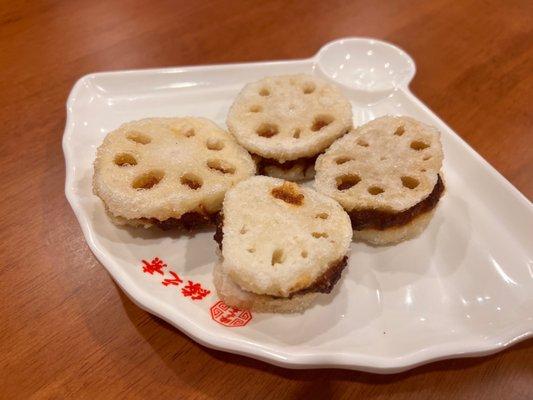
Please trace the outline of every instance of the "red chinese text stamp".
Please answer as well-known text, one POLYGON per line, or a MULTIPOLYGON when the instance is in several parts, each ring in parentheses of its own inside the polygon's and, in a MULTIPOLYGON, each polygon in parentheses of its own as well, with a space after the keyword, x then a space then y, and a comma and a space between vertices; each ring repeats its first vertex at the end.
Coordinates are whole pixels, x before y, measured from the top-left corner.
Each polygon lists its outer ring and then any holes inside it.
MULTIPOLYGON (((177 273, 171 270, 166 271, 172 276, 170 277, 165 277, 165 271, 162 270, 168 265, 157 256, 150 261, 142 260, 142 272, 152 275, 155 273, 162 275, 164 279, 160 283, 166 287, 171 286, 179 286, 184 282, 177 273)), ((193 300, 202 300, 212 292, 202 286, 201 283, 187 280, 187 284, 181 288, 181 293, 184 297, 188 297, 193 300)))
POLYGON ((173 271, 169 271, 169 273, 174 277, 172 278, 165 278, 162 282, 163 285, 165 286, 174 285, 178 286, 179 284, 183 282, 183 280, 173 271))
POLYGON ((143 265, 144 264, 143 268, 143 272, 146 273, 153 275, 154 271, 162 275, 164 275, 163 268, 167 266, 162 260, 157 257, 148 262, 146 260, 142 260, 143 265))
POLYGON ((182 294, 186 297, 191 297, 192 300, 201 300, 205 297, 210 294, 210 290, 209 290, 202 288, 201 284, 199 283, 195 283, 189 280, 187 285, 181 290, 182 294))

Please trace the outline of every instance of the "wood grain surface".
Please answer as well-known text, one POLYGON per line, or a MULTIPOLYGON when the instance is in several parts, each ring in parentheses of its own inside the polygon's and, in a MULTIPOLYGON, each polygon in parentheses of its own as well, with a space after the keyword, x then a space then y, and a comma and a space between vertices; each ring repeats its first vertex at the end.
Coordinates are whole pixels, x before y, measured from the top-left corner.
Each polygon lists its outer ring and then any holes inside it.
POLYGON ((498 354, 483 358, 442 361, 389 377, 342 370, 285 370, 246 358, 203 348, 164 322, 136 307, 117 287, 86 246, 78 224, 63 195, 65 172, 61 143, 65 120, 65 101, 74 82, 84 74, 96 71, 310 57, 325 42, 344 36, 370 36, 390 41, 404 48, 417 62, 418 71, 411 89, 528 198, 533 198, 533 119, 531 103, 533 92, 533 3, 529 1, 310 1, 306 2, 276 1, 219 2, 205 1, 0 1, 0 165, 2 189, 0 200, 0 398, 178 398, 183 399, 282 398, 495 399, 533 399, 533 340, 526 341, 498 354))

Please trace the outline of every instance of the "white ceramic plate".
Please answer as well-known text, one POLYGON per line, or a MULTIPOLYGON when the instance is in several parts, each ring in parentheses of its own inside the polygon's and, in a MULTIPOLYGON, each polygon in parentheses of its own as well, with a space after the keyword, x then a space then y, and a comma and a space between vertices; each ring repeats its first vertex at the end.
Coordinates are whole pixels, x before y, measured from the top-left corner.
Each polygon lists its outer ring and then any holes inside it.
POLYGON ((120 286, 140 307, 164 319, 203 345, 260 359, 277 365, 294 368, 337 367, 387 373, 401 371, 432 360, 493 353, 533 334, 533 213, 531 203, 450 129, 409 91, 408 85, 415 73, 414 63, 408 55, 393 45, 371 39, 349 38, 329 43, 310 59, 289 61, 100 73, 85 76, 75 84, 67 103, 67 120, 63 143, 66 161, 66 195, 76 214, 90 248, 120 286), (269 75, 304 72, 318 75, 339 83, 352 103, 356 125, 386 114, 405 114, 434 125, 441 130, 445 156, 444 170, 447 190, 429 227, 419 238, 391 247, 378 249, 353 242, 348 267, 333 293, 304 313, 294 315, 252 314, 226 308, 218 302, 212 282, 211 270, 217 256, 211 230, 191 236, 153 230, 118 228, 107 219, 101 202, 91 192, 92 164, 96 149, 107 133, 127 121, 152 116, 173 116, 194 115, 207 117, 224 126, 226 114, 235 96, 245 83, 269 75), (151 261, 158 256, 167 266, 151 261))

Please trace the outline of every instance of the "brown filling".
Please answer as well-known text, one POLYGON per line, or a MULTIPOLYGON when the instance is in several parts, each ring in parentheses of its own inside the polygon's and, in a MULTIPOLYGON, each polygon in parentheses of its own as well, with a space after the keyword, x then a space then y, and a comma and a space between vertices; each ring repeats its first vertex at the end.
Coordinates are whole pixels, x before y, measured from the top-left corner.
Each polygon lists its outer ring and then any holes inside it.
POLYGON ((216 225, 216 229, 215 233, 213 237, 214 239, 218 244, 220 250, 222 251, 223 231, 223 229, 224 219, 222 211, 217 216, 215 221, 216 225))
POLYGON ((326 271, 319 277, 315 280, 313 284, 306 288, 302 289, 290 294, 289 298, 298 295, 302 295, 308 293, 316 292, 325 293, 330 293, 337 282, 340 278, 343 271, 347 264, 348 257, 345 256, 340 259, 331 263, 326 271))
POLYGON ((444 191, 444 184, 439 174, 438 179, 430 195, 420 202, 408 209, 401 212, 394 213, 394 212, 373 209, 352 211, 348 212, 351 220, 353 229, 356 230, 371 229, 384 230, 388 228, 402 226, 407 224, 420 215, 430 211, 435 207, 444 191))
MULTIPOLYGON (((348 257, 345 256, 340 259, 331 263, 326 271, 314 281, 314 283, 307 287, 290 294, 289 299, 297 295, 301 295, 314 292, 325 293, 330 293, 336 283, 337 283, 341 276, 342 272, 346 266, 348 257)), ((221 212, 217 218, 216 227, 216 231, 214 235, 214 240, 218 243, 220 250, 222 250, 223 232, 223 216, 221 212)), ((284 297, 268 296, 274 298, 286 298, 284 297)))
POLYGON ((258 174, 262 175, 266 174, 265 168, 271 166, 281 169, 285 171, 289 170, 298 165, 301 165, 303 169, 303 175, 306 175, 309 169, 314 167, 316 161, 317 155, 310 157, 304 157, 293 160, 286 161, 283 163, 281 163, 275 159, 265 158, 255 155, 254 158, 256 161, 258 174))
POLYGON ((139 218, 142 222, 154 224, 163 230, 175 229, 176 228, 188 230, 194 230, 215 224, 218 213, 208 214, 197 212, 187 212, 179 218, 174 218, 172 217, 162 221, 155 218, 139 218))

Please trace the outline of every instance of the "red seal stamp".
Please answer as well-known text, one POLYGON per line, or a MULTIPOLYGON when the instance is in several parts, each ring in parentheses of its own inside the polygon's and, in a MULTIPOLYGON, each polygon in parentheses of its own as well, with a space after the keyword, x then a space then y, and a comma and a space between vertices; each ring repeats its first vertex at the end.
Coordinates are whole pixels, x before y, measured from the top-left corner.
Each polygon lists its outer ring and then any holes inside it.
POLYGON ((217 301, 210 309, 211 318, 215 321, 222 325, 229 327, 240 327, 244 326, 252 319, 252 315, 250 311, 246 310, 241 310, 235 307, 228 306, 222 301, 217 301))

